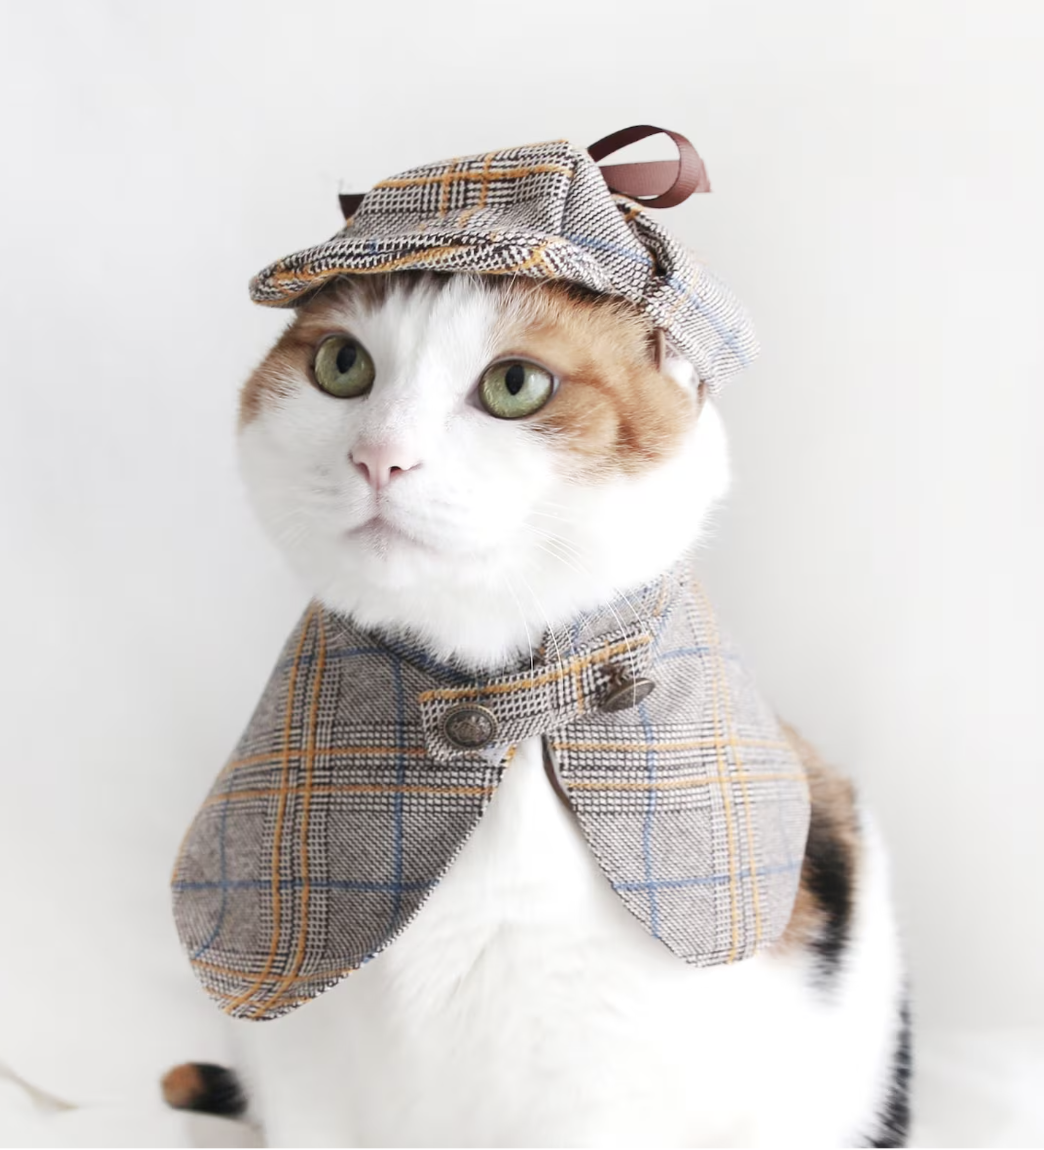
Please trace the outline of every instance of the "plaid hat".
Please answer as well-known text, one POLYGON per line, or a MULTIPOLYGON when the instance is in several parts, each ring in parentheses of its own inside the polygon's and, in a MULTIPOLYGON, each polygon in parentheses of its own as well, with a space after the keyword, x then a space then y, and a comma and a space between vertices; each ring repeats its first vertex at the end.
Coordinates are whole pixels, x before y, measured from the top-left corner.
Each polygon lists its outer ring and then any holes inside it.
POLYGON ((650 215, 650 209, 674 206, 695 191, 710 191, 704 166, 689 141, 679 134, 650 126, 638 126, 615 133, 585 150, 560 140, 423 165, 382 181, 363 195, 341 196, 347 221, 343 229, 327 241, 284 258, 262 270, 250 283, 253 300, 271 306, 296 306, 323 283, 335 277, 412 270, 517 276, 574 283, 601 294, 621 297, 637 306, 691 364, 712 391, 756 356, 758 347, 750 320, 740 303, 650 215), (626 145, 664 131, 679 147, 680 160, 599 166, 596 161, 626 145))

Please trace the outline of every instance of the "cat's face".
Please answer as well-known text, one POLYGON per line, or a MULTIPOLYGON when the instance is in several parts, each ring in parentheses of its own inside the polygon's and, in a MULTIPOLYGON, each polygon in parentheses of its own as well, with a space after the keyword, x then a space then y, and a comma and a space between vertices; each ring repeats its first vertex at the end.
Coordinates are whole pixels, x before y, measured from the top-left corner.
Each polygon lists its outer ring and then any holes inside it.
POLYGON ((340 282, 308 302, 243 389, 240 455, 251 497, 266 527, 319 599, 366 627, 411 628, 436 653, 492 667, 540 640, 544 630, 660 574, 698 538, 709 509, 728 486, 724 435, 715 409, 700 402, 688 363, 670 358, 659 372, 647 330, 627 306, 528 281, 394 275, 340 282))

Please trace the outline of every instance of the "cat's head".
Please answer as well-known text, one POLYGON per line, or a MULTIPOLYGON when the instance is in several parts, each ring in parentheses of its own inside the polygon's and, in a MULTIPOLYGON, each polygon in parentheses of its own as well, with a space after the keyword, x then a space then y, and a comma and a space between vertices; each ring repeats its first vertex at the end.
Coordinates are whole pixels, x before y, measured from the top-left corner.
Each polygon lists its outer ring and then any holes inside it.
POLYGON ((693 544, 729 481, 725 437, 717 412, 704 398, 688 362, 669 353, 659 368, 651 331, 630 304, 563 286, 519 279, 402 274, 335 280, 297 310, 294 320, 242 390, 240 430, 241 461, 252 500, 266 528, 319 600, 368 628, 412 630, 434 653, 492 667, 539 643, 543 632, 662 573, 693 544))

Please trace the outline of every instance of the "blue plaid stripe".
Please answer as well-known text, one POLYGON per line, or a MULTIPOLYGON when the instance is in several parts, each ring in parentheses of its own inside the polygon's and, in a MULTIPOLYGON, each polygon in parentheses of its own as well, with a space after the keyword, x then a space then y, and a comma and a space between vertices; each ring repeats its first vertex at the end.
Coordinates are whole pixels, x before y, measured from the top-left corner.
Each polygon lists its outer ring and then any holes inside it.
MULTIPOLYGON (((224 922, 228 904, 228 893, 231 888, 227 875, 226 835, 230 802, 227 796, 222 804, 221 823, 219 834, 219 851, 220 879, 218 885, 222 892, 222 896, 219 911, 212 930, 204 941, 191 955, 192 960, 201 958, 210 948, 219 935, 224 922)), ((231 782, 225 791, 226 797, 231 791, 231 782)), ((176 882, 173 889, 183 889, 176 882)))
MULTIPOLYGON (((404 890, 403 881, 403 795, 400 789, 394 796, 394 857, 393 900, 388 935, 393 934, 398 926, 404 890)), ((405 702, 400 661, 396 658, 391 661, 393 674, 396 735, 398 751, 396 759, 396 782, 401 789, 406 777, 405 749, 405 702)))
POLYGON ((722 643, 702 599, 691 596, 685 565, 662 580, 544 637, 543 652, 556 660, 477 682, 401 643, 391 647, 318 608, 298 626, 234 755, 187 837, 173 883, 179 929, 200 978, 231 1014, 263 1018, 291 1009, 374 957, 414 917, 478 821, 517 742, 541 734, 549 738, 582 832, 618 895, 654 936, 687 961, 706 965, 752 954, 758 942, 754 924, 760 901, 766 923, 762 945, 779 936, 794 896, 808 816, 804 777, 771 715, 753 692, 738 654, 722 643), (501 725, 496 749, 465 754, 445 742, 441 716, 463 700, 490 707, 501 725), (655 680, 654 693, 631 711, 604 713, 596 705, 612 665, 655 680), (707 704, 716 675, 728 696, 735 722, 714 720, 707 704), (729 861, 723 855, 725 795, 731 807, 736 850, 729 861), (285 811, 281 837, 273 831, 285 811))
MULTIPOLYGON (((322 880, 310 879, 308 885, 315 889, 348 890, 389 893, 401 896, 404 892, 425 890, 435 885, 435 880, 407 881, 398 878, 387 882, 355 880, 322 880)), ((214 881, 173 881, 172 890, 180 891, 220 890, 224 892, 249 889, 268 890, 272 884, 266 879, 223 879, 214 881)), ((304 879, 298 878, 281 879, 279 885, 282 890, 301 890, 305 885, 304 879)))
MULTIPOLYGON (((740 869, 735 875, 727 873, 722 874, 700 875, 640 882, 613 882, 613 888, 618 891, 651 892, 657 890, 683 888, 692 886, 719 885, 728 883, 737 877, 746 880, 752 878, 753 872, 748 869, 740 869)), ((792 874, 802 866, 801 862, 790 861, 784 864, 759 869, 757 873, 763 875, 792 874)))

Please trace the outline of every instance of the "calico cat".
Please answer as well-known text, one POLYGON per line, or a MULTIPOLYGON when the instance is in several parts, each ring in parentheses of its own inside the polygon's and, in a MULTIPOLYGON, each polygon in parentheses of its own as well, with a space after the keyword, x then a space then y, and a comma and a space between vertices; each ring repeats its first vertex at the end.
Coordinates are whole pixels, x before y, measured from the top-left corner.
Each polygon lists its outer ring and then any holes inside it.
MULTIPOLYGON (((909 1022, 884 851, 850 784, 827 768, 794 731, 783 728, 807 772, 813 809, 797 898, 785 934, 772 948, 744 961, 701 969, 680 962, 630 916, 601 873, 544 766, 539 737, 521 742, 485 815, 414 921, 385 953, 307 1006, 271 1025, 235 1024, 242 1078, 269 1145, 603 1146, 901 1146, 908 1124, 909 1022)), ((399 273, 332 279, 307 301, 242 391, 239 437, 243 473, 260 519, 322 606, 376 632, 409 632, 432 657, 483 671, 517 665, 546 632, 660 577, 696 544, 730 480, 723 423, 687 360, 658 346, 648 323, 629 303, 569 286, 507 277, 399 273)), ((211 1066, 207 1076, 181 1072, 181 1104, 208 1107, 208 1081, 228 1098, 230 1081, 211 1066)))

